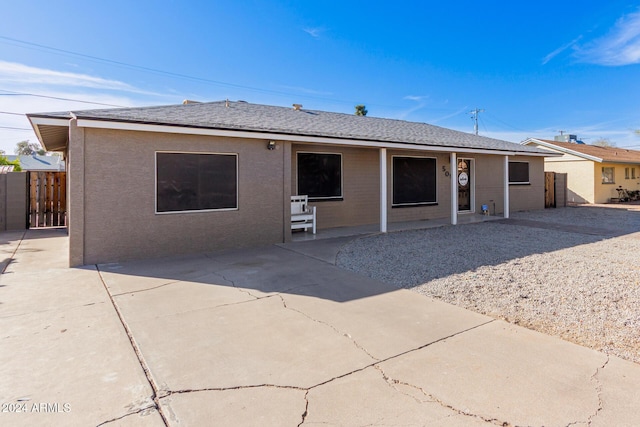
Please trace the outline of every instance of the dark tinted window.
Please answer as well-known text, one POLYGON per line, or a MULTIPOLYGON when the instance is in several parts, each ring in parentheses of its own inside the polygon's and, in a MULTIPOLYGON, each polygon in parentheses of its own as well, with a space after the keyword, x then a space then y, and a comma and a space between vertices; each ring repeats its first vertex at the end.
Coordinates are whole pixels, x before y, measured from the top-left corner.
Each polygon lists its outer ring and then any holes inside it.
POLYGON ((297 173, 298 195, 308 195, 310 199, 319 199, 342 198, 342 162, 340 154, 315 153, 297 153, 297 173))
POLYGON ((436 159, 432 158, 404 157, 393 157, 393 205, 404 205, 436 203, 436 159))
POLYGON ((522 184, 529 184, 529 163, 525 162, 509 162, 509 183, 522 184))
POLYGON ((157 191, 157 212, 191 211, 196 210, 231 209, 237 208, 237 155, 232 154, 156 153, 157 191))

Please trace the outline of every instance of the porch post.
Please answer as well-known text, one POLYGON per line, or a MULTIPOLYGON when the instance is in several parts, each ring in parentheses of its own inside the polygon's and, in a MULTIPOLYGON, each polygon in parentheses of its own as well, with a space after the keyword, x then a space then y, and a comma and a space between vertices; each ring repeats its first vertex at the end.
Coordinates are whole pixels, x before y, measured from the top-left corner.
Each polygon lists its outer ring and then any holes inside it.
POLYGON ((509 218, 509 209, 510 205, 509 192, 509 156, 505 156, 504 161, 504 218, 509 218))
POLYGON ((451 185, 451 224, 456 226, 457 222, 458 200, 457 195, 458 197, 457 178, 457 156, 455 152, 450 153, 451 185))
POLYGON ((380 151, 380 232, 385 233, 387 232, 387 163, 386 148, 381 148, 380 151))

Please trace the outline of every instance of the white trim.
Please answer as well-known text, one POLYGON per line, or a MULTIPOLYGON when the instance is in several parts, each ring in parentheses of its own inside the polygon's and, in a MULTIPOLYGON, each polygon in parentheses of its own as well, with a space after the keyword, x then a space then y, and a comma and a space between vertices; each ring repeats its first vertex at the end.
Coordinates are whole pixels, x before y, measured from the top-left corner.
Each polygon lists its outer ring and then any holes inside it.
POLYGON ((381 148, 380 151, 380 219, 380 232, 385 233, 387 232, 387 154, 385 148, 381 148))
POLYGON ((47 125, 54 126, 69 127, 69 123, 71 119, 56 118, 52 118, 32 117, 27 116, 30 121, 33 125, 47 125))
POLYGON ((450 167, 451 171, 450 175, 451 181, 450 187, 451 195, 451 224, 456 226, 457 222, 458 198, 457 166, 457 155, 454 151, 450 155, 450 167))
POLYGON ((277 140, 305 143, 324 144, 377 148, 381 148, 439 152, 449 152, 453 150, 463 153, 470 153, 523 156, 546 157, 547 153, 531 153, 507 150, 499 150, 464 148, 445 146, 429 146, 417 144, 347 139, 275 133, 201 128, 161 125, 105 121, 86 119, 78 119, 77 123, 79 127, 111 129, 165 133, 186 134, 243 138, 277 140))
POLYGON ((295 181, 296 193, 301 196, 299 190, 298 173, 299 169, 298 154, 302 153, 307 154, 321 154, 340 155, 340 176, 341 180, 340 185, 340 196, 321 197, 309 196, 309 201, 320 200, 332 201, 331 200, 339 201, 344 199, 344 176, 343 157, 343 153, 330 152, 316 151, 295 151, 296 159, 295 181))
POLYGON ((391 156, 392 160, 391 162, 392 168, 392 207, 404 207, 423 206, 438 205, 438 172, 437 174, 438 166, 438 161, 437 157, 427 156, 407 155, 397 154, 391 156), (431 202, 404 203, 396 204, 393 201, 395 193, 393 192, 394 186, 393 177, 395 176, 395 172, 394 159, 398 157, 405 158, 434 159, 435 163, 434 175, 435 179, 435 201, 431 202))
POLYGON ((504 182, 504 213, 503 218, 509 218, 510 212, 509 176, 509 156, 505 156, 504 159, 504 176, 503 174, 504 179, 503 184, 504 182))
POLYGON ((173 214, 196 213, 232 211, 239 211, 239 153, 202 152, 186 151, 156 150, 154 153, 154 210, 156 215, 169 215, 173 214), (159 212, 157 209, 158 200, 157 199, 158 190, 157 171, 157 153, 176 154, 194 154, 217 155, 222 155, 235 156, 236 162, 236 208, 205 209, 172 211, 165 211, 159 212))
POLYGON ((522 143, 522 145, 530 145, 530 143, 534 143, 559 152, 562 153, 574 155, 585 159, 601 163, 602 163, 604 159, 589 155, 563 147, 560 147, 542 140, 537 139, 533 138, 529 138, 522 143))

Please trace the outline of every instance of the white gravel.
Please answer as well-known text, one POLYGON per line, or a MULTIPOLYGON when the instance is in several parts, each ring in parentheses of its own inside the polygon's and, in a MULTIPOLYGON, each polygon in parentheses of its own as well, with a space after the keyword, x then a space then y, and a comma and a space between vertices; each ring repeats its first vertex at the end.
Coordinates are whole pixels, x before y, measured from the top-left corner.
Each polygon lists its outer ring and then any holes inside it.
POLYGON ((355 240, 343 247, 337 257, 337 265, 401 287, 405 287, 434 298, 552 335, 639 363, 640 359, 640 209, 630 210, 611 207, 572 207, 511 214, 514 220, 540 221, 536 227, 492 222, 375 235, 355 240), (562 225, 573 227, 570 232, 548 228, 562 225), (583 227, 578 233, 575 226, 583 227))

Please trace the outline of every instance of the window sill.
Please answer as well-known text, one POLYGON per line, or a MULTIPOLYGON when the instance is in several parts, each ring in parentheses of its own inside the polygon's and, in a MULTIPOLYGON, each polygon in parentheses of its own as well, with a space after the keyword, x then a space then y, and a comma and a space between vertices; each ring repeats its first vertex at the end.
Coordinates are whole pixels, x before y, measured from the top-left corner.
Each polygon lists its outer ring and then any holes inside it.
POLYGON ((392 205, 391 207, 392 209, 399 208, 406 208, 419 207, 432 206, 436 206, 439 204, 436 202, 427 202, 429 203, 424 203, 404 204, 392 205))

